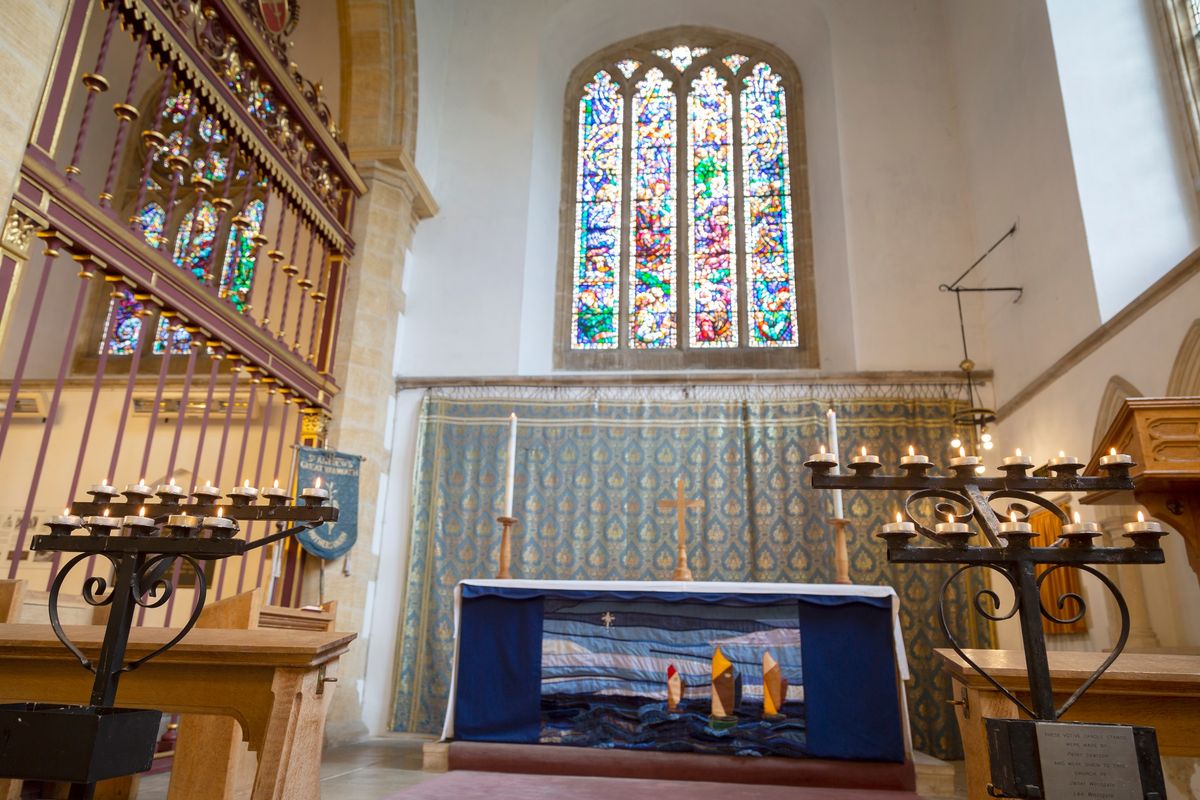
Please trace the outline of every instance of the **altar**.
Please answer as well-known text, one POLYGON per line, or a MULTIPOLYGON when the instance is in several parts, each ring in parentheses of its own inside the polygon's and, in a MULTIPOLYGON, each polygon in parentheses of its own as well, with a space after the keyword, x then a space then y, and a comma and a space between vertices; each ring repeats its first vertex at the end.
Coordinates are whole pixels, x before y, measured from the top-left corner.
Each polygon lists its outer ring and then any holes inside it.
POLYGON ((455 650, 443 739, 734 755, 828 758, 903 763, 910 754, 903 682, 909 674, 900 631, 897 593, 889 586, 688 582, 465 580, 456 585, 454 598, 455 650))

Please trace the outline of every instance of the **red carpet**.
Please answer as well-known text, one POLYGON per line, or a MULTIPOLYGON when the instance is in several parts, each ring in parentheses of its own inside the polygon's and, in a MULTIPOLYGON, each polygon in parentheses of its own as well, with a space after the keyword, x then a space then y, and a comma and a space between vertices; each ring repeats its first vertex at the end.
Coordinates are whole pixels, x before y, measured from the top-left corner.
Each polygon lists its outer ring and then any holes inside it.
POLYGON ((919 796, 911 792, 813 787, 794 787, 666 780, 656 780, 462 771, 453 771, 391 796, 390 800, 562 800, 630 800, 634 798, 651 798, 655 800, 920 800, 919 796))

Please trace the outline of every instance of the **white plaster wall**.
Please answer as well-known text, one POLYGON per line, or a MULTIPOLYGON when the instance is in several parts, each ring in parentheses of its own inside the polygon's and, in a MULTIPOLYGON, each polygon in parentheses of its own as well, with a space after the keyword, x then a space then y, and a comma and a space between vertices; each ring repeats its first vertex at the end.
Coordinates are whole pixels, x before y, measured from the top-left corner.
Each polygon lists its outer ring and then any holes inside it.
POLYGON ((1072 152, 1101 318, 1106 321, 1200 244, 1200 218, 1172 104, 1176 102, 1167 78, 1152 4, 1138 0, 1094 0, 1086 4, 1070 0, 1049 0, 1048 6, 1072 152))
POLYGON ((431 175, 442 213, 422 225, 412 246, 420 267, 412 270, 406 346, 400 360, 404 374, 541 374, 551 371, 565 80, 578 61, 606 45, 643 32, 683 24, 707 25, 765 39, 792 56, 804 80, 822 364, 825 369, 946 368, 961 358, 952 303, 935 288, 972 260, 969 206, 951 84, 947 74, 941 4, 933 0, 879 3, 862 0, 753 0, 735 5, 719 0, 620 0, 600 6, 585 0, 514 0, 501 5, 462 1, 418 3, 418 30, 448 31, 444 48, 420 46, 421 73, 445 71, 440 119, 425 120, 426 102, 438 102, 423 90, 417 161, 431 175), (926 321, 909 336, 896 336, 902 315, 925 315, 926 321))
POLYGON ((946 0, 944 7, 958 121, 961 127, 975 239, 973 250, 978 256, 1019 219, 1017 235, 1001 245, 963 284, 969 286, 1023 286, 1026 292, 1018 304, 1007 293, 975 296, 987 324, 998 402, 1017 391, 1099 323, 1090 263, 1057 75, 1057 68, 1045 5, 1038 3, 996 3, 985 0, 946 0))
MULTIPOLYGON (((1032 400, 998 425, 996 459, 1018 446, 1037 462, 1058 453, 1059 449, 1085 457, 1091 452, 1093 433, 1102 393, 1110 378, 1119 374, 1147 396, 1163 396, 1177 352, 1200 307, 1200 276, 1194 277, 1062 376, 1049 384, 1032 400)), ((1175 611, 1200 607, 1200 583, 1188 565, 1181 537, 1171 536, 1164 540, 1166 565, 1143 567, 1150 618, 1162 645, 1170 647, 1200 647, 1200 616, 1175 611)), ((1103 511, 1081 507, 1086 518, 1099 519, 1103 511)))

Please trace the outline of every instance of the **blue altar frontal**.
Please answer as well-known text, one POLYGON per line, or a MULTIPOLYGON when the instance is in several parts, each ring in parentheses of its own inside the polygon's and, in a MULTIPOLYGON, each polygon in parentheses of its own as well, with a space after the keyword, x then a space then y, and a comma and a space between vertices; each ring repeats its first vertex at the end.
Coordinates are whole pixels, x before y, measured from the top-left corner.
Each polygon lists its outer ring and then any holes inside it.
POLYGON ((465 580, 455 588, 455 655, 444 737, 470 741, 531 743, 762 756, 809 757, 904 762, 908 751, 903 682, 909 675, 898 622, 898 600, 891 586, 673 582, 465 580))

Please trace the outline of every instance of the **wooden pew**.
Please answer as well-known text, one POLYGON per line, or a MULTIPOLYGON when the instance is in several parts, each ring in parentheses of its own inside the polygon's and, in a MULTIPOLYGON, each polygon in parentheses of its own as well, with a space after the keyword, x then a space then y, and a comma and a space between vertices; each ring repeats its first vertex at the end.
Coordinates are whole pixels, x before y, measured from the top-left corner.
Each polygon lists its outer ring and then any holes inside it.
MULTIPOLYGON (((1167 654, 1122 654, 1106 672, 1067 713, 1065 720, 1152 726, 1156 729, 1160 752, 1164 756, 1200 756, 1200 656, 1167 654)), ((986 786, 990 780, 990 762, 983 718, 1018 718, 1018 708, 949 649, 935 649, 952 681, 952 695, 965 752, 968 796, 972 800, 987 800, 986 786)), ((1048 654, 1057 705, 1063 703, 1105 659, 1108 653, 1055 651, 1048 654)), ((1025 702, 1029 702, 1024 656, 1019 650, 966 650, 967 655, 1025 702)))
MULTIPOLYGON (((337 661, 355 638, 354 634, 304 631, 195 629, 175 647, 122 678, 116 702, 121 707, 161 709, 172 713, 231 716, 241 724, 242 736, 260 757, 251 800, 320 800, 319 771, 325 718, 332 695, 327 689, 336 672, 337 661)), ((88 697, 93 676, 79 665, 46 625, 0 624, 0 703, 31 701, 81 703, 88 697)), ((135 628, 131 633, 126 656, 129 661, 142 657, 166 643, 178 631, 164 628, 135 628)), ((66 626, 65 632, 89 658, 96 659, 105 630, 97 626, 66 626)))
MULTIPOLYGON (((240 800, 251 795, 256 765, 255 754, 249 751, 236 721, 224 716, 188 714, 181 718, 175 750, 168 800, 240 800)), ((268 629, 303 630, 326 632, 332 630, 335 618, 336 601, 329 602, 318 612, 262 605, 262 590, 258 588, 206 605, 197 622, 197 628, 240 630, 268 629)))
POLYGON ((0 580, 0 623, 9 623, 18 621, 23 605, 26 584, 25 580, 0 580))

